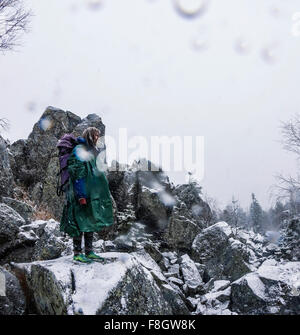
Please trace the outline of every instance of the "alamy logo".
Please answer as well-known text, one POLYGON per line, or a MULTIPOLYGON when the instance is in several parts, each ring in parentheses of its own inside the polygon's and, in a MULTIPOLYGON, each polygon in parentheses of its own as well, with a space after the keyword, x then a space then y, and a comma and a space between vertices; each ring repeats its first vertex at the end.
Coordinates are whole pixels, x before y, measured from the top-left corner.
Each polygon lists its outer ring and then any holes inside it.
POLYGON ((4 273, 0 271, 0 296, 6 296, 6 284, 5 275, 4 273))
POLYGON ((291 34, 296 37, 299 37, 300 35, 300 12, 295 12, 292 17, 293 24, 292 25, 291 34))

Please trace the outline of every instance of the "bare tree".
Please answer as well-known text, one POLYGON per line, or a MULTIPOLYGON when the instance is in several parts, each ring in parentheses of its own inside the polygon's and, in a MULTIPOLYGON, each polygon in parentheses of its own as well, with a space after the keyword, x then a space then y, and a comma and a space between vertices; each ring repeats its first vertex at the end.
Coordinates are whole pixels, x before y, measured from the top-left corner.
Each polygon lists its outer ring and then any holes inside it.
POLYGON ((9 126, 9 122, 6 118, 2 118, 1 120, 0 118, 0 133, 1 131, 2 130, 8 130, 9 126))
MULTIPOLYGON (((295 214, 300 212, 300 176, 298 173, 297 177, 288 176, 284 176, 281 174, 275 176, 278 184, 271 186, 271 197, 278 201, 282 201, 290 206, 291 214, 295 214)), ((299 113, 289 120, 285 122, 281 122, 281 129, 283 137, 283 141, 282 141, 284 149, 294 153, 300 158, 300 115, 299 113)))
POLYGON ((286 177, 281 174, 276 176, 277 184, 272 187, 272 195, 275 200, 283 202, 288 204, 292 215, 296 214, 300 212, 300 177, 299 175, 295 178, 291 176, 286 177))
POLYGON ((0 50, 2 51, 11 50, 19 44, 19 40, 21 33, 26 32, 28 27, 29 20, 31 16, 31 11, 24 8, 22 0, 0 0, 0 50))
POLYGON ((300 156, 300 114, 296 114, 293 118, 288 121, 284 122, 281 122, 281 127, 283 138, 283 148, 287 150, 295 153, 300 156))

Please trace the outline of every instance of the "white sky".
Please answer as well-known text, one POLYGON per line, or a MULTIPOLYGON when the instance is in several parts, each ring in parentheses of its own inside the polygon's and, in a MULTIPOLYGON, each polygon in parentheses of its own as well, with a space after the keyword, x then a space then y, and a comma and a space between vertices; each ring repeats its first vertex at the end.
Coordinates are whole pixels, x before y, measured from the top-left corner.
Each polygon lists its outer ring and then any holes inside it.
MULTIPOLYGON (((269 206, 269 187, 275 182, 274 175, 279 172, 296 174, 296 161, 293 155, 284 151, 280 142, 280 121, 288 120, 297 112, 300 101, 299 87, 300 73, 299 61, 300 51, 300 38, 291 34, 293 13, 300 12, 300 3, 296 0, 279 1, 273 0, 210 0, 208 8, 201 16, 191 19, 184 18, 175 11, 171 0, 103 0, 103 6, 98 10, 92 10, 87 6, 88 0, 27 0, 35 15, 32 20, 30 33, 24 37, 22 47, 16 52, 0 55, 0 117, 9 118, 11 125, 10 131, 2 134, 12 141, 27 137, 44 110, 49 105, 68 110, 82 117, 94 112, 101 116, 108 135, 117 136, 120 127, 127 127, 129 135, 205 136, 205 172, 202 184, 205 192, 218 199, 220 205, 226 205, 234 194, 245 208, 249 206, 252 191, 264 207, 269 206), (240 37, 247 42, 247 54, 237 51, 236 44, 240 37), (197 50, 191 45, 195 39, 203 40, 207 46, 205 50, 197 50), (269 63, 262 55, 266 50, 274 55, 273 61, 269 63)), ((167 173, 175 183, 185 183, 185 173, 167 173)))

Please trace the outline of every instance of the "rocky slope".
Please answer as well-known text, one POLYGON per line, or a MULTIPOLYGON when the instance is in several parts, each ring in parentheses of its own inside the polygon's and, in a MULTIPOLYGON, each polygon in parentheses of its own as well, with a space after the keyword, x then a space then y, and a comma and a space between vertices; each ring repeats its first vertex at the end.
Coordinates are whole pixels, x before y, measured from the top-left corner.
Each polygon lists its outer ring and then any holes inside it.
POLYGON ((279 245, 272 244, 263 236, 240 229, 233 229, 225 222, 213 223, 209 206, 201 199, 201 190, 197 184, 193 183, 174 186, 163 171, 143 171, 142 167, 151 162, 142 160, 117 171, 106 171, 114 207, 115 225, 94 236, 94 244, 97 252, 107 260, 103 263, 77 264, 72 261, 72 240, 58 231, 62 200, 56 194, 56 175, 58 168, 56 142, 66 131, 78 135, 88 126, 95 126, 105 133, 105 127, 98 115, 90 115, 82 120, 72 113, 48 107, 27 139, 10 144, 0 137, 0 162, 1 168, 0 187, 0 286, 5 281, 5 296, 0 296, 0 314, 186 314, 194 315, 207 314, 300 314, 300 302, 299 217, 287 222, 279 245))

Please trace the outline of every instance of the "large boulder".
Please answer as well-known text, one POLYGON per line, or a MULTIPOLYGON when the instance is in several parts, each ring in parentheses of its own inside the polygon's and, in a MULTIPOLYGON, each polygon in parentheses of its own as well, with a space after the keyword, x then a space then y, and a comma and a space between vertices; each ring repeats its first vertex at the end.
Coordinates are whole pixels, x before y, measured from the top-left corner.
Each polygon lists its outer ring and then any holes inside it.
POLYGON ((210 224, 212 217, 210 207, 201 199, 201 188, 195 183, 186 184, 178 185, 171 190, 175 203, 174 207, 163 236, 169 247, 190 253, 193 241, 203 228, 205 228, 210 224))
POLYGON ((177 203, 171 193, 172 186, 167 175, 163 172, 161 168, 156 167, 150 160, 142 159, 133 164, 137 175, 137 187, 136 210, 136 218, 141 221, 147 223, 150 229, 156 230, 158 233, 166 229, 173 207, 177 203))
POLYGON ((232 281, 237 279, 251 271, 251 269, 248 263, 249 259, 249 255, 247 251, 247 247, 242 243, 232 237, 233 235, 230 226, 225 222, 219 222, 203 230, 194 240, 192 246, 192 257, 194 261, 204 264, 208 275, 210 278, 219 279, 228 279, 232 281))
POLYGON ((171 305, 176 293, 166 283, 164 291, 160 289, 150 271, 133 255, 121 253, 104 253, 100 255, 108 260, 105 264, 100 263, 84 264, 75 264, 70 256, 63 257, 55 260, 18 264, 12 264, 19 274, 23 272, 23 279, 31 296, 38 314, 106 314, 110 315, 131 314, 137 315, 148 314, 174 314, 171 305))
POLYGON ((201 228, 196 221, 182 214, 181 209, 175 206, 172 213, 167 227, 164 232, 164 239, 170 248, 177 250, 188 251, 188 253, 191 249, 192 244, 196 236, 201 232, 201 228))
POLYGON ((35 213, 33 206, 23 201, 22 201, 8 197, 3 197, 2 199, 3 203, 7 204, 9 206, 19 213, 22 218, 29 224, 32 220, 34 216, 34 211, 35 213))
POLYGON ((1 264, 6 255, 16 244, 20 226, 25 224, 25 220, 14 210, 10 207, 3 203, 0 203, 0 254, 1 264))
POLYGON ((58 141, 64 133, 72 133, 73 129, 81 122, 81 118, 68 111, 64 111, 53 107, 48 107, 34 126, 27 140, 19 140, 13 143, 10 147, 13 157, 11 161, 12 167, 17 184, 26 188, 32 200, 43 207, 48 208, 57 218, 62 208, 62 201, 56 195, 56 174, 59 170, 58 165, 58 152, 56 146, 58 141), (45 183, 46 191, 42 190, 45 183), (42 196, 47 193, 45 200, 42 196), (51 187, 48 186, 50 181, 51 187))
POLYGON ((113 161, 110 167, 108 172, 107 177, 109 184, 110 190, 118 208, 118 212, 123 213, 128 209, 133 210, 135 217, 135 211, 137 199, 137 187, 138 189, 136 170, 133 166, 125 166, 121 164, 116 161, 113 161))
POLYGON ((25 297, 19 282, 15 275, 11 273, 2 267, 0 267, 0 315, 21 315, 25 314, 26 304, 25 297))
POLYGON ((300 262, 296 262, 278 263, 274 260, 267 260, 261 265, 257 271, 247 274, 231 284, 231 299, 230 309, 239 314, 300 314, 300 262))
POLYGON ((180 261, 180 267, 185 284, 186 289, 184 290, 186 291, 188 295, 193 295, 198 293, 202 291, 204 284, 201 277, 199 272, 195 264, 187 254, 181 256, 180 261))
POLYGON ((45 224, 43 229, 39 236, 39 238, 35 244, 34 251, 32 257, 33 260, 49 260, 53 259, 58 258, 63 254, 67 255, 68 254, 72 254, 72 242, 70 238, 64 237, 59 228, 60 224, 56 221, 52 219, 48 221, 44 221, 45 224))
POLYGON ((84 120, 69 111, 65 111, 52 107, 48 107, 34 127, 27 140, 18 140, 9 147, 12 154, 10 161, 16 182, 20 186, 25 187, 31 199, 39 205, 39 211, 47 216, 53 217, 60 221, 63 207, 63 203, 62 199, 56 195, 57 175, 59 168, 58 151, 56 147, 58 140, 66 133, 72 133, 77 136, 82 135, 83 130, 90 126, 97 127, 101 132, 101 141, 104 142, 105 128, 100 117, 95 114, 90 114, 84 120))

